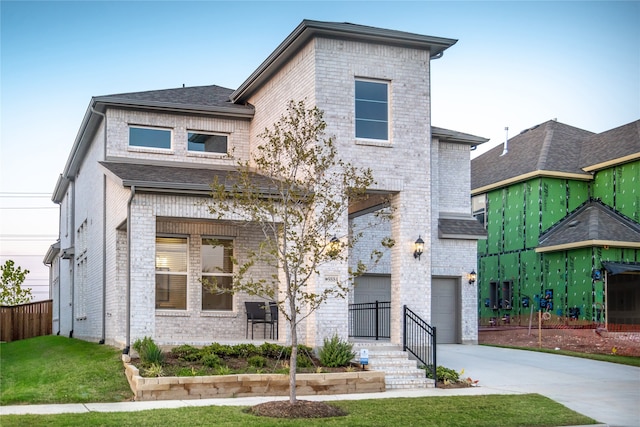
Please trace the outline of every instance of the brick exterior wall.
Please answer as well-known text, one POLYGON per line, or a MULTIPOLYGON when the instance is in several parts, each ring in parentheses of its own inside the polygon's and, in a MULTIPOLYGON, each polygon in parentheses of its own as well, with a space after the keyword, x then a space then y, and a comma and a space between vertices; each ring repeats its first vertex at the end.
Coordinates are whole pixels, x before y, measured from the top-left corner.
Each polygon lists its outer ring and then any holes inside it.
MULTIPOLYGON (((261 140, 258 135, 284 115, 287 102, 305 100, 307 107, 317 106, 325 112, 327 135, 335 138, 341 159, 372 171, 376 180, 375 190, 388 193, 394 214, 391 223, 368 230, 360 244, 352 250, 352 262, 368 254, 381 237, 390 235, 397 243, 371 272, 391 275, 392 323, 391 342, 402 342, 402 305, 407 305, 429 323, 431 316, 431 277, 456 277, 462 281, 462 342, 477 341, 477 315, 475 287, 465 285, 463 279, 476 262, 475 240, 438 240, 437 218, 444 213, 469 214, 469 146, 431 141, 430 60, 428 51, 345 40, 314 38, 247 100, 256 108, 253 120, 107 108, 107 146, 102 145, 104 121, 94 138, 79 173, 61 205, 61 249, 69 247, 80 224, 87 223, 87 271, 82 294, 76 290, 74 305, 82 308, 81 319, 75 321, 76 336, 93 341, 100 337, 102 324, 102 288, 106 286, 105 341, 121 346, 126 345, 127 252, 131 252, 131 341, 150 335, 160 344, 205 344, 217 340, 236 340, 243 338, 246 324, 243 301, 254 298, 236 294, 231 312, 205 312, 201 310, 200 269, 200 243, 203 235, 234 237, 236 255, 242 258, 243 250, 254 248, 262 236, 256 227, 233 227, 230 222, 213 221, 199 197, 137 193, 131 202, 131 246, 127 248, 126 218, 130 190, 105 175, 96 163, 102 159, 150 162, 161 164, 196 164, 230 168, 240 159, 247 159, 261 140), (189 250, 187 310, 155 310, 155 238, 159 234, 188 236, 189 250), (355 78, 373 79, 389 83, 389 141, 356 140, 355 136, 355 78), (128 147, 129 125, 162 127, 172 129, 172 150, 128 147), (233 156, 187 152, 188 130, 226 133, 233 156), (414 242, 420 235, 426 243, 421 260, 413 259, 414 242), (70 202, 75 185, 77 203, 70 202)), ((299 325, 299 342, 316 347, 333 334, 348 338, 348 299, 335 299, 329 301, 299 325)), ((67 314, 70 303, 70 263, 63 259, 60 268, 60 329, 64 335, 73 327, 67 314)), ((322 266, 309 288, 318 293, 335 280, 347 281, 349 264, 336 262, 322 266)), ((359 228, 371 217, 367 215, 350 221, 346 214, 336 219, 335 234, 346 237, 351 227, 359 228)), ((268 277, 275 271, 259 266, 252 274, 268 277)), ((288 340, 284 320, 280 321, 280 341, 288 340)))

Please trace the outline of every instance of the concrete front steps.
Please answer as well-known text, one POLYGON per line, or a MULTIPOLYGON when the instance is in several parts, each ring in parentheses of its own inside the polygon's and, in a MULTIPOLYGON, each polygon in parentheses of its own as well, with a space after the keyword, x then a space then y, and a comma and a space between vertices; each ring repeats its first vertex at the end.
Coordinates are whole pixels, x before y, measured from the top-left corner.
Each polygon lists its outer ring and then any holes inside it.
POLYGON ((369 363, 366 369, 374 371, 383 371, 385 374, 385 381, 386 389, 408 389, 431 388, 436 386, 432 379, 426 378, 424 369, 419 369, 417 361, 409 358, 409 354, 403 351, 401 346, 389 343, 372 341, 374 342, 353 342, 353 349, 356 353, 356 362, 360 363, 360 350, 364 348, 368 349, 369 357, 369 363))

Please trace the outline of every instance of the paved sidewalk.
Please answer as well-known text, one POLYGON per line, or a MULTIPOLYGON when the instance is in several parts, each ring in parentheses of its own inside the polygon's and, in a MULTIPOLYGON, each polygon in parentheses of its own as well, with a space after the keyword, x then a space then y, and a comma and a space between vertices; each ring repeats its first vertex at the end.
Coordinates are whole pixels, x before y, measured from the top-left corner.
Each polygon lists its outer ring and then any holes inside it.
MULTIPOLYGON (((371 393, 321 396, 299 396, 300 399, 329 401, 336 400, 351 400, 410 397, 471 395, 539 393, 606 425, 614 427, 640 427, 640 368, 550 354, 482 346, 438 345, 438 365, 457 370, 465 369, 465 375, 479 380, 479 387, 456 389, 391 390, 381 393, 371 393)), ((138 411, 151 409, 222 405, 249 406, 273 400, 285 400, 289 397, 271 397, 258 397, 163 401, 13 406, 0 406, 0 415, 11 414, 49 414, 95 412, 115 412, 138 411)))

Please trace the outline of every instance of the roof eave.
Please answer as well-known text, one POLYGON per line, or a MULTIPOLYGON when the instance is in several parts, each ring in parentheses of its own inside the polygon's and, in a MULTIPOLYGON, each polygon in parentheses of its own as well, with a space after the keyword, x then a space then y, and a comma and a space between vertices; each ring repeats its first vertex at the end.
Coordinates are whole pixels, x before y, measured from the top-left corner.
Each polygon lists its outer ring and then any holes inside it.
POLYGON ((588 173, 584 174, 541 170, 536 170, 531 172, 513 177, 508 179, 480 187, 471 190, 471 195, 473 196, 486 193, 490 191, 494 190, 531 179, 544 177, 553 178, 570 179, 575 180, 588 181, 593 180, 593 175, 588 173))
POLYGON ((577 249, 589 247, 600 247, 607 248, 612 247, 630 249, 640 249, 640 242, 608 241, 610 240, 586 240, 544 247, 535 247, 535 253, 541 253, 563 251, 573 249, 577 249))
POLYGON ((445 50, 457 42, 457 39, 434 37, 377 28, 338 23, 303 20, 300 24, 230 96, 231 102, 240 103, 245 100, 259 87, 266 81, 293 55, 303 46, 314 37, 321 36, 331 38, 339 38, 388 44, 405 46, 429 50, 431 59, 440 57, 445 50))
POLYGON ((139 108, 177 112, 184 112, 192 114, 212 114, 240 118, 251 119, 254 115, 254 111, 250 109, 241 109, 231 104, 229 107, 217 106, 206 106, 195 104, 184 104, 143 100, 133 100, 125 98, 119 98, 118 97, 103 97, 95 98, 101 105, 108 106, 112 106, 126 108, 139 108))
POLYGON ((435 137, 445 142, 458 143, 469 145, 473 146, 481 144, 489 141, 489 139, 456 131, 433 126, 431 127, 432 133, 432 137, 435 137))
POLYGON ((587 172, 594 172, 603 169, 608 168, 625 163, 626 163, 640 159, 640 152, 625 156, 588 166, 581 168, 587 172))

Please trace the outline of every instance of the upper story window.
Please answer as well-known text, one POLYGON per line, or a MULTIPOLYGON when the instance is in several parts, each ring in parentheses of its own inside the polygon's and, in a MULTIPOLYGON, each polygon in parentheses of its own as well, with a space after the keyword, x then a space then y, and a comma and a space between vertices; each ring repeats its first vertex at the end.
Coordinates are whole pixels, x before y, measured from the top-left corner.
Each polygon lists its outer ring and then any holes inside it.
POLYGON ((389 123, 388 110, 388 83, 382 82, 363 80, 355 80, 355 106, 356 128, 356 138, 372 139, 379 140, 388 140, 389 136, 388 121, 389 123))
POLYGON ((164 149, 171 149, 171 145, 172 135, 171 130, 158 128, 129 126, 129 146, 134 147, 140 147, 164 149))
POLYGON ((188 151, 197 152, 217 153, 222 154, 227 154, 227 136, 218 134, 209 134, 193 132, 188 132, 188 151))

